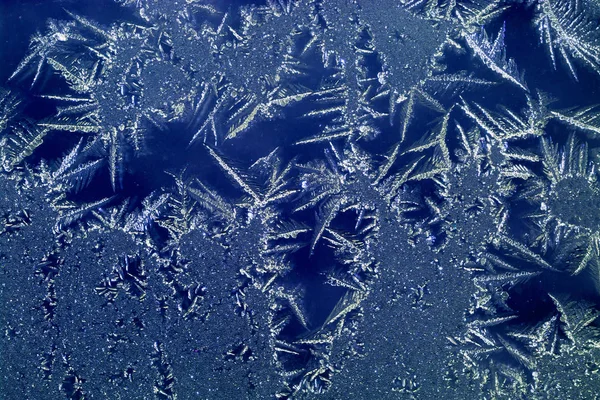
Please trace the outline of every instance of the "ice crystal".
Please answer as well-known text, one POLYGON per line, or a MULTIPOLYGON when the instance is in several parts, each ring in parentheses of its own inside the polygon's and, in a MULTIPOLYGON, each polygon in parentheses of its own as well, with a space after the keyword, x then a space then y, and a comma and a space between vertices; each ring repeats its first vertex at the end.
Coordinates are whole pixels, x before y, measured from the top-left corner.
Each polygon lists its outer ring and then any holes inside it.
POLYGON ((599 368, 594 358, 600 345, 600 237, 598 168, 600 113, 593 99, 599 68, 595 5, 591 1, 419 0, 270 0, 261 5, 197 0, 115 0, 102 15, 76 3, 63 5, 44 28, 32 27, 29 47, 14 61, 18 41, 9 35, 5 60, 10 67, 0 91, 0 268, 3 327, 2 386, 24 398, 246 398, 436 398, 493 398, 592 397, 599 368), (560 61, 576 81, 555 79, 560 61), (547 52, 551 62, 540 61, 538 50, 547 52), (556 364, 575 374, 566 378, 556 364))
POLYGON ((572 77, 577 81, 578 75, 573 61, 577 60, 597 74, 600 73, 600 60, 599 56, 600 44, 597 32, 597 24, 594 20, 594 13, 598 12, 593 5, 588 5, 587 1, 581 2, 570 0, 563 0, 551 1, 537 1, 536 8, 537 14, 534 22, 539 32, 540 43, 544 45, 550 57, 553 67, 557 69, 557 59, 560 57, 567 67, 572 77))

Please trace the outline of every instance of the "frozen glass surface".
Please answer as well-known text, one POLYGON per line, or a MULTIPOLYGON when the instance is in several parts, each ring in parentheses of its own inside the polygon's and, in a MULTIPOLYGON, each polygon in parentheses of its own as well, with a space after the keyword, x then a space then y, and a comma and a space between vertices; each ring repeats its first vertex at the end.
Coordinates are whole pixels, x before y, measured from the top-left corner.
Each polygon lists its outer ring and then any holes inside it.
POLYGON ((27 0, 0 0, 0 399, 511 399, 596 399, 600 385, 600 92, 600 10, 597 0, 27 0))

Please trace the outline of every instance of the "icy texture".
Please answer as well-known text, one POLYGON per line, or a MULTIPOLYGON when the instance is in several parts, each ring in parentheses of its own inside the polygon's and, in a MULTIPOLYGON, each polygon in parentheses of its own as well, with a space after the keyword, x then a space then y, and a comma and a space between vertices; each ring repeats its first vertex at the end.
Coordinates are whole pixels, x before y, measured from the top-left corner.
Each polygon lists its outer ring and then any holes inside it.
MULTIPOLYGON (((598 9, 590 0, 472 1, 277 0, 258 5, 202 0, 106 0, 104 13, 86 3, 50 3, 44 21, 21 54, 11 42, 0 50, 7 60, 0 92, 0 349, 0 382, 3 398, 276 399, 461 399, 592 398, 600 384, 600 187, 598 182, 600 110, 594 99, 599 73, 598 9)), ((26 9, 8 8, 0 23, 26 9)))

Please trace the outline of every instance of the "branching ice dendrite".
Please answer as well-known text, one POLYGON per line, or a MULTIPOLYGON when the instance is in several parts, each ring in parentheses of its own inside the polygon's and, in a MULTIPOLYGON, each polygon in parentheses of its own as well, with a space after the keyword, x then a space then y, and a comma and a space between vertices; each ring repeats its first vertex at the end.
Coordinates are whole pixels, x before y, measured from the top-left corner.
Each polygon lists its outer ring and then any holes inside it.
POLYGON ((505 80, 515 85, 527 93, 528 91, 523 79, 519 74, 515 61, 512 59, 506 60, 506 49, 504 41, 505 31, 505 25, 503 25, 497 35, 495 40, 492 42, 484 28, 482 27, 479 32, 471 33, 466 32, 462 34, 467 44, 471 49, 476 57, 480 59, 485 66, 505 80))

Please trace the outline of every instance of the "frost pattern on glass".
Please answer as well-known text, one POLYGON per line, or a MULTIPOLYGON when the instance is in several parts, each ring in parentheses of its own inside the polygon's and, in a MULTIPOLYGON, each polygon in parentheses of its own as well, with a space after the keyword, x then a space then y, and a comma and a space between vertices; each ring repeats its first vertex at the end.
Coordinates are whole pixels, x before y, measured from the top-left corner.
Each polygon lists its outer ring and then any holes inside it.
POLYGON ((7 55, 8 72, 0 90, 0 268, 3 327, 0 384, 22 398, 278 398, 496 398, 595 398, 600 367, 600 186, 598 182, 600 109, 594 97, 600 73, 597 5, 591 0, 470 1, 414 0, 390 1, 278 0, 259 5, 210 1, 106 0, 112 15, 96 14, 82 5, 48 3, 58 10, 30 38, 27 51, 7 55))

